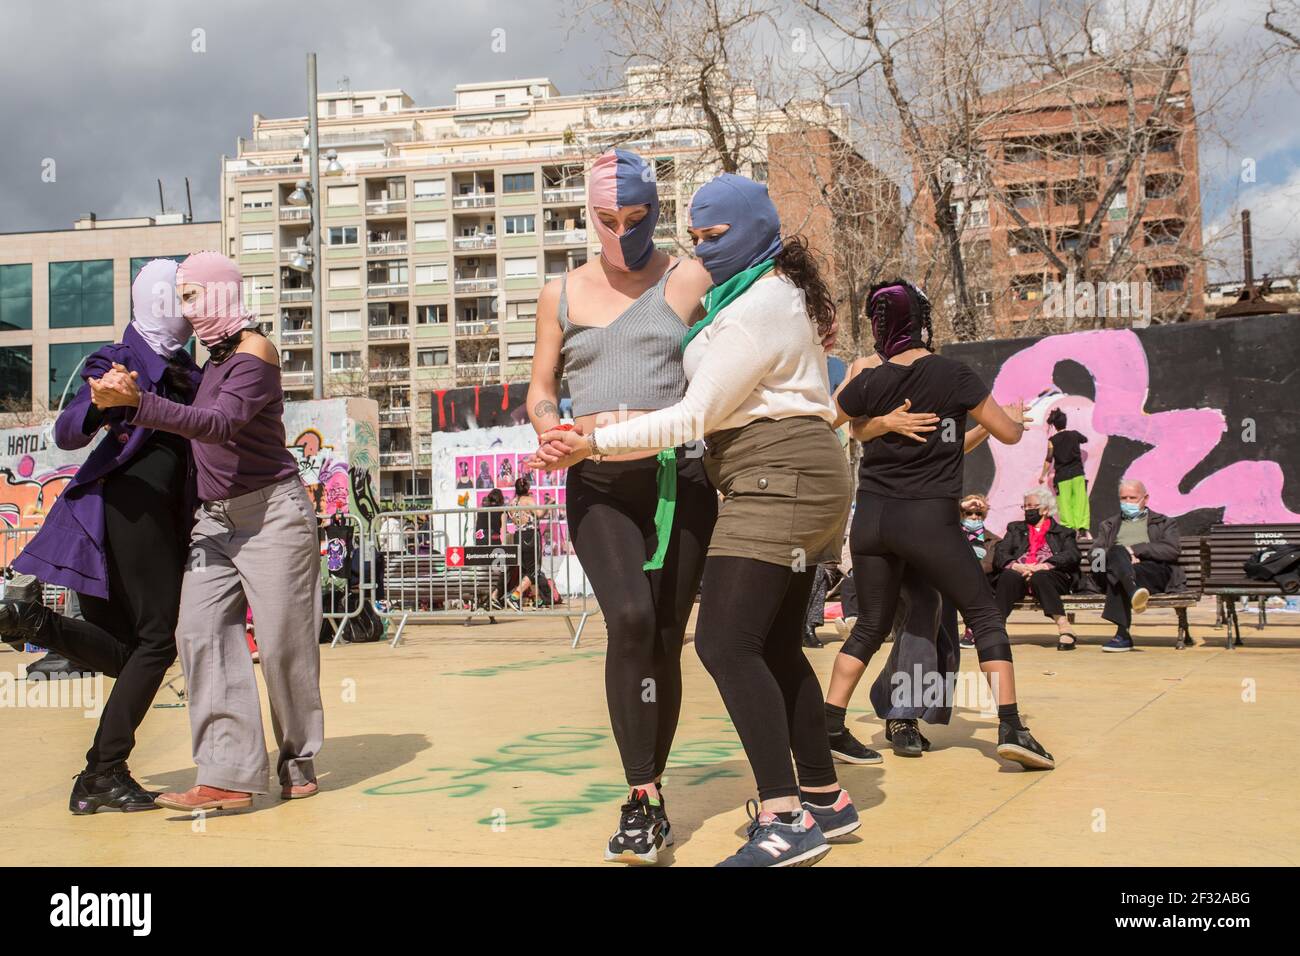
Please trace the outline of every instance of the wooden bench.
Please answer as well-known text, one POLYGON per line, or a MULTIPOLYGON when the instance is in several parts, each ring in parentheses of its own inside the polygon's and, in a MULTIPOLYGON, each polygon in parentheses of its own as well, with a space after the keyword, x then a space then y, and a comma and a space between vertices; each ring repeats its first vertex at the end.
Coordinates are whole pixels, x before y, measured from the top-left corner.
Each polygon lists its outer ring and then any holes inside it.
POLYGON ((1216 524, 1211 527, 1205 539, 1207 552, 1204 593, 1215 596, 1219 601, 1221 617, 1228 629, 1228 648, 1242 643, 1236 603, 1238 597, 1258 598, 1260 602, 1260 628, 1266 623, 1265 604, 1268 597, 1285 594, 1280 587, 1247 577, 1242 564, 1256 552, 1271 545, 1300 545, 1300 524, 1248 524, 1234 525, 1216 524))
MULTIPOLYGON (((1152 593, 1147 610, 1162 608, 1175 609, 1177 620, 1177 637, 1176 648, 1180 650, 1195 642, 1190 633, 1186 609, 1197 605, 1203 593, 1204 557, 1202 538, 1182 535, 1178 562, 1186 577, 1185 587, 1177 592, 1152 593)), ((1087 610, 1103 610, 1105 603, 1105 594, 1086 592, 1063 595, 1062 600, 1069 619, 1073 624, 1075 612, 1087 610)), ((1030 595, 1015 604, 1016 609, 1037 608, 1038 604, 1030 595)), ((1093 552, 1085 552, 1083 562, 1084 568, 1091 567, 1093 552)))

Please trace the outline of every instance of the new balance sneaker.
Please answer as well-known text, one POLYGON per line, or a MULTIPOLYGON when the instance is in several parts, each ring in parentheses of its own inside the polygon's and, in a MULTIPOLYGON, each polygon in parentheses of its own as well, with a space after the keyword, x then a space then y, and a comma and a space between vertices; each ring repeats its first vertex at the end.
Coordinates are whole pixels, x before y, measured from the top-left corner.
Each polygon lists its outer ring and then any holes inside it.
POLYGON ((882 755, 861 743, 845 728, 837 732, 829 734, 829 743, 833 758, 843 763, 858 765, 878 764, 883 762, 882 755))
POLYGON ((720 862, 717 867, 784 867, 813 865, 831 849, 814 816, 805 809, 794 823, 783 823, 775 813, 760 811, 756 801, 750 800, 746 808, 751 820, 747 833, 747 841, 736 853, 720 862))
POLYGON ((999 740, 996 753, 1004 759, 1019 763, 1028 769, 1050 770, 1055 768, 1054 758, 1036 741, 1027 728, 1016 728, 1004 721, 999 724, 999 740))
POLYGON ((665 846, 663 826, 645 791, 637 789, 620 809, 620 819, 619 828, 609 841, 603 857, 606 862, 657 863, 660 849, 665 846))
POLYGON ((907 757, 920 757, 924 751, 928 751, 931 746, 930 742, 919 730, 918 720, 914 719, 891 719, 886 721, 886 739, 892 743, 895 754, 907 757))
POLYGON ((834 804, 830 806, 820 806, 803 800, 803 805, 806 811, 811 814, 827 840, 832 840, 852 833, 861 826, 861 821, 857 812, 847 791, 841 788, 834 804))
POLYGON ((1103 652, 1127 652, 1132 650, 1134 645, 1131 637, 1118 634, 1102 646, 1103 652))
POLYGON ((131 775, 126 767, 122 766, 118 769, 103 773, 84 771, 75 778, 74 786, 69 799, 69 810, 75 815, 90 815, 101 809, 129 812, 157 809, 155 795, 145 790, 131 775))

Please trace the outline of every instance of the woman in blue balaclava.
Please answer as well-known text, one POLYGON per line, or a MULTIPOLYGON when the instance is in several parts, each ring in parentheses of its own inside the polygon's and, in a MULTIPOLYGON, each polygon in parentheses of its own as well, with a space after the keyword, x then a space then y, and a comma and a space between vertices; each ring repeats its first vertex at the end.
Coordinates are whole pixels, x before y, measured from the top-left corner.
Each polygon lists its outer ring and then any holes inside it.
POLYGON ((826 736, 821 688, 802 648, 803 622, 817 564, 839 556, 851 490, 845 459, 832 427, 836 415, 829 396, 823 339, 834 327, 834 303, 803 238, 781 238, 779 216, 763 184, 725 173, 702 187, 692 201, 690 230, 699 260, 713 281, 703 315, 683 338, 683 365, 689 385, 682 400, 644 416, 580 433, 555 430, 543 434, 539 459, 546 468, 636 450, 659 449, 705 437, 704 467, 724 498, 708 550, 695 642, 699 657, 714 678, 754 771, 759 796, 746 842, 723 866, 787 866, 814 863, 830 849, 827 840, 852 832, 861 824, 848 794, 839 787, 826 736))
MULTIPOLYGON (((596 462, 584 461, 568 471, 566 507, 571 542, 604 613, 608 637, 604 677, 610 718, 630 792, 620 811, 619 827, 604 850, 606 860, 656 862, 660 850, 674 841, 660 784, 677 726, 682 690, 680 655, 686 625, 699 585, 707 545, 717 513, 717 499, 697 455, 675 448, 642 450, 596 462)), ((680 343, 710 284, 708 274, 693 260, 676 260, 653 244, 660 204, 652 166, 634 153, 616 148, 594 160, 587 181, 589 223, 599 235, 601 254, 546 285, 538 299, 535 354, 527 408, 538 434, 560 425, 559 395, 561 376, 567 376, 576 430, 586 434, 601 426, 636 418, 679 401, 686 391, 680 343)))

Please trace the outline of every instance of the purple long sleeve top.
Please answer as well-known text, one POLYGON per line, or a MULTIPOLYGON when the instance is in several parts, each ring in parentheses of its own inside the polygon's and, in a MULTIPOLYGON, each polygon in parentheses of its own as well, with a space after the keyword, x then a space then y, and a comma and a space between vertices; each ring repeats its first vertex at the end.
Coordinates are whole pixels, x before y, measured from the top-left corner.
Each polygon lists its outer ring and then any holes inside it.
POLYGON ((140 404, 128 418, 134 424, 175 433, 190 439, 197 473, 197 494, 202 501, 214 501, 246 494, 266 487, 298 473, 296 462, 287 448, 283 417, 284 407, 280 369, 250 353, 236 353, 219 365, 210 362, 203 368, 203 375, 192 405, 182 405, 145 391, 140 396, 140 404))

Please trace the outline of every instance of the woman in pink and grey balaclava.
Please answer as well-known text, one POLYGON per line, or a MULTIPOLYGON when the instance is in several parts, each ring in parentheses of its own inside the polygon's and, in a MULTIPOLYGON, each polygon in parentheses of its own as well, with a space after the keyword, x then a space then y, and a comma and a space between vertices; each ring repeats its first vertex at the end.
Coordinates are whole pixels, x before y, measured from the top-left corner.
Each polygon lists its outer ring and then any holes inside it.
POLYGON ((269 772, 257 682, 245 638, 245 613, 250 606, 257 624, 260 661, 268 693, 278 754, 276 771, 281 799, 305 798, 318 792, 313 762, 323 742, 323 715, 319 683, 319 632, 322 614, 317 519, 286 441, 279 355, 258 329, 255 314, 242 302, 242 278, 236 263, 213 251, 187 257, 175 275, 182 314, 211 355, 191 406, 139 389, 133 376, 120 366, 89 383, 98 407, 126 406, 129 423, 190 438, 197 474, 198 510, 182 587, 176 638, 187 686, 197 781, 189 791, 159 795, 157 805, 187 811, 249 807, 253 794, 266 793, 269 772))
MULTIPOLYGON (((660 849, 674 842, 659 783, 672 744, 681 703, 680 650, 717 511, 717 500, 697 455, 678 448, 585 461, 567 472, 567 510, 570 539, 605 615, 609 644, 605 673, 610 717, 631 795, 620 810, 619 825, 604 851, 605 859, 656 862, 660 849)), ((695 259, 676 259, 653 243, 660 210, 654 167, 633 152, 615 148, 594 160, 587 176, 588 221, 599 237, 601 254, 546 285, 539 298, 536 343, 527 409, 538 434, 561 424, 558 404, 561 375, 567 378, 577 430, 584 432, 675 404, 686 394, 681 343, 712 280, 695 259)))

